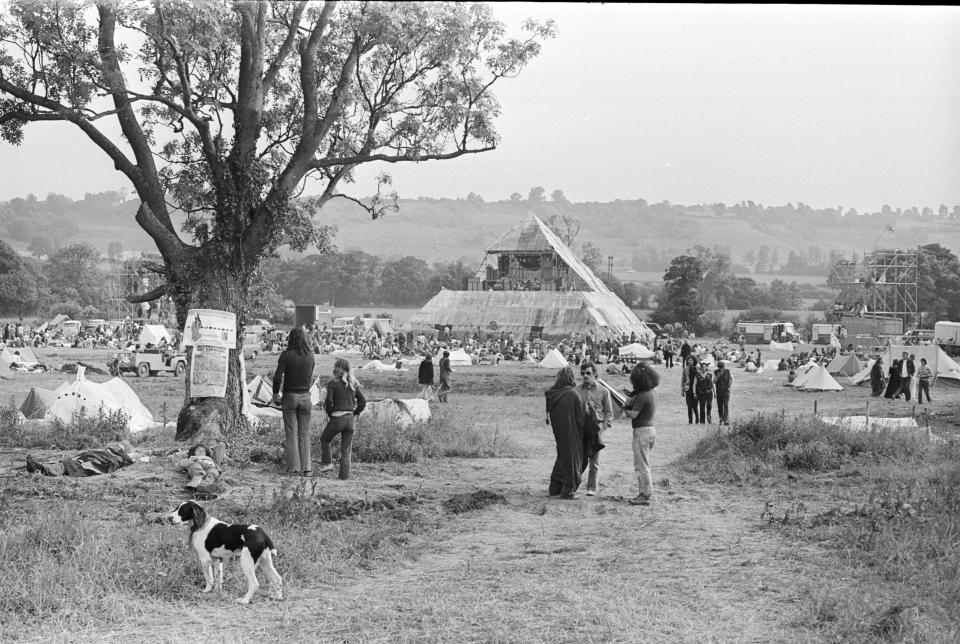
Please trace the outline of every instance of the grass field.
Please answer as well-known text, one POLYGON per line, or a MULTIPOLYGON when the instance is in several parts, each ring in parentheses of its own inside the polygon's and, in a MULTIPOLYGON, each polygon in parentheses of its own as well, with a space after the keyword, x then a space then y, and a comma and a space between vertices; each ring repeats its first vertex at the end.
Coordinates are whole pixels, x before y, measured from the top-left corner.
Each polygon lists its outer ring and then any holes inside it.
MULTIPOLYGON (((491 437, 480 457, 433 457, 356 463, 354 479, 343 482, 324 476, 302 481, 281 476, 275 464, 240 461, 224 471, 228 491, 207 506, 219 518, 263 524, 279 547, 277 566, 285 581, 285 599, 271 600, 265 585, 248 608, 233 604, 243 584, 238 565, 227 563, 224 592, 203 596, 200 570, 182 529, 153 521, 184 499, 171 430, 134 437, 136 453, 150 458, 109 475, 80 479, 40 477, 24 472, 25 453, 54 453, 6 447, 0 455, 0 565, 7 588, 0 602, 0 639, 7 641, 362 641, 622 641, 702 642, 885 641, 894 636, 877 626, 889 609, 903 605, 916 612, 909 629, 895 634, 906 641, 957 641, 956 586, 944 578, 957 558, 918 556, 951 545, 958 507, 938 504, 934 483, 957 469, 956 451, 839 451, 834 469, 783 467, 786 446, 758 455, 725 451, 726 470, 704 455, 730 443, 714 426, 687 425, 679 390, 679 370, 662 370, 654 457, 655 501, 645 509, 625 503, 635 492, 628 422, 620 417, 606 436, 598 496, 573 502, 548 499, 545 488, 555 453, 552 436, 543 419, 543 390, 551 385, 554 373, 509 363, 496 367, 460 367, 453 376, 455 392, 431 430, 454 438, 467 430, 491 437), (899 494, 919 510, 900 523, 854 509, 885 507, 881 499, 899 494), (944 536, 934 543, 896 541, 900 524, 944 536), (478 492, 476 508, 465 511, 451 500, 478 492), (906 542, 914 557, 894 556, 906 542)), ((803 393, 782 386, 784 375, 736 372, 731 405, 734 427, 762 433, 780 421, 755 419, 757 413, 782 412, 788 420, 817 408, 826 415, 862 414, 868 401, 872 416, 902 416, 923 411, 900 401, 870 399, 868 389, 851 387, 834 394, 803 393)), ((155 415, 173 419, 182 402, 183 383, 171 377, 128 380, 155 415)), ((418 390, 415 370, 403 372, 356 372, 371 397, 412 397, 418 390)), ((928 420, 935 435, 952 436, 960 418, 960 390, 936 386, 928 420)), ((32 386, 54 388, 66 375, 0 375, 0 403, 20 402, 32 386)), ((47 362, 105 362, 104 353, 55 350, 37 352, 47 362)), ((248 368, 251 373, 271 372, 274 358, 265 355, 248 368)), ((332 358, 321 357, 317 372, 330 373, 332 358)), ((266 447, 275 447, 276 431, 260 436, 266 447)), ((607 376, 616 387, 627 384, 622 376, 607 376)))

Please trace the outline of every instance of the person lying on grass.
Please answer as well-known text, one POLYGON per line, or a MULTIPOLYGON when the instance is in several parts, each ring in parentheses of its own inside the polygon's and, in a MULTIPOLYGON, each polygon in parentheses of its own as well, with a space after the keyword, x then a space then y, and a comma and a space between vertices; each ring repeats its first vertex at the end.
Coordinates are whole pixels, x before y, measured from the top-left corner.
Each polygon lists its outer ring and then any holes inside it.
POLYGON ((185 487, 188 491, 209 493, 216 491, 221 473, 219 467, 210 455, 210 450, 205 446, 199 443, 192 446, 189 450, 186 458, 178 462, 178 468, 184 469, 191 478, 185 487))

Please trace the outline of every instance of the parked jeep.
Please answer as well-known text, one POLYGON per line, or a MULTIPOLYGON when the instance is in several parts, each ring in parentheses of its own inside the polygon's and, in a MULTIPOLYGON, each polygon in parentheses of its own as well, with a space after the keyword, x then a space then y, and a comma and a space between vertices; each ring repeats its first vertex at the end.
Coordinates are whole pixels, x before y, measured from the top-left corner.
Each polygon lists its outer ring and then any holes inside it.
POLYGON ((135 373, 140 377, 155 376, 163 372, 173 373, 173 375, 179 377, 184 374, 187 364, 185 355, 180 353, 164 353, 157 349, 126 350, 118 354, 110 367, 111 374, 116 375, 129 372, 135 373))

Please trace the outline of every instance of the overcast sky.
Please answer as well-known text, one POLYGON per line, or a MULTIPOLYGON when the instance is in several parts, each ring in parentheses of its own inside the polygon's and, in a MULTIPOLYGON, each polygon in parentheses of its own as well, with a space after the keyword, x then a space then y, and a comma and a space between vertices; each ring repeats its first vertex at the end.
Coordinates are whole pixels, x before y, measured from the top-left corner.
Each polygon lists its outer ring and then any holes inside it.
MULTIPOLYGON (((542 185, 548 194, 559 187, 573 202, 640 198, 686 204, 750 200, 768 205, 803 202, 815 206, 877 210, 884 204, 901 208, 960 204, 960 9, 952 7, 626 5, 514 3, 495 5, 495 12, 513 29, 526 17, 555 18, 558 34, 518 79, 504 82, 497 91, 504 112, 497 124, 503 140, 497 151, 458 160, 388 168, 402 197, 463 197, 472 190, 492 202, 542 185)), ((0 142, 0 199, 57 192, 76 197, 125 185, 123 179, 82 136, 62 126, 39 124, 28 127, 25 143, 17 149, 0 142)), ((371 178, 384 167, 370 167, 349 190, 360 196, 372 192, 371 178)))

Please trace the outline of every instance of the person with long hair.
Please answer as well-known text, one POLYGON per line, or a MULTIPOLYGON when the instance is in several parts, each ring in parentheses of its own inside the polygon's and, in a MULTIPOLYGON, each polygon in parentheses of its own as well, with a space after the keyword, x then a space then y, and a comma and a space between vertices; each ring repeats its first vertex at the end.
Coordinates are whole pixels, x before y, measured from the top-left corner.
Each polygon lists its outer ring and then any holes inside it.
POLYGON ((333 378, 326 384, 326 397, 324 405, 329 420, 321 436, 321 457, 320 472, 333 471, 331 452, 331 441, 340 434, 340 456, 339 479, 344 480, 350 479, 352 446, 356 417, 364 410, 366 403, 360 384, 353 375, 349 361, 338 357, 333 366, 333 378))
POLYGON ((285 461, 287 473, 308 476, 312 475, 310 426, 312 404, 310 390, 313 383, 314 356, 302 328, 297 327, 290 331, 286 350, 279 356, 278 364, 273 380, 274 402, 281 406, 285 436, 285 461))
POLYGON ((552 428, 556 443, 557 455, 550 478, 549 493, 552 497, 559 496, 565 499, 576 499, 584 467, 584 429, 586 409, 581 396, 578 392, 572 367, 566 366, 558 371, 555 384, 545 392, 546 402, 546 421, 552 428))
POLYGON ((638 362, 631 371, 630 380, 633 390, 628 392, 628 398, 624 406, 625 415, 631 420, 633 434, 632 445, 634 460, 634 467, 637 478, 639 491, 637 496, 629 501, 634 505, 649 505, 653 489, 649 455, 653 448, 656 436, 654 418, 657 405, 656 387, 659 383, 659 376, 650 363, 638 362))

